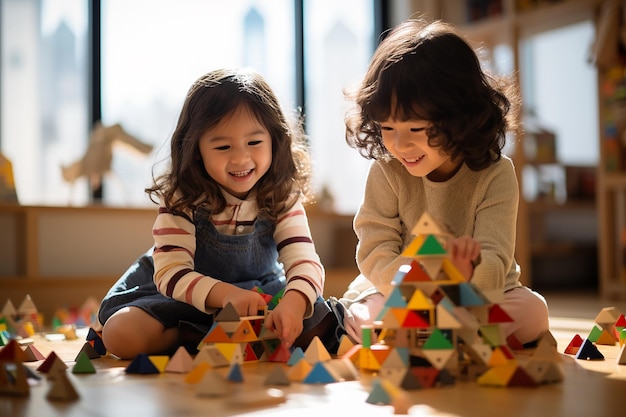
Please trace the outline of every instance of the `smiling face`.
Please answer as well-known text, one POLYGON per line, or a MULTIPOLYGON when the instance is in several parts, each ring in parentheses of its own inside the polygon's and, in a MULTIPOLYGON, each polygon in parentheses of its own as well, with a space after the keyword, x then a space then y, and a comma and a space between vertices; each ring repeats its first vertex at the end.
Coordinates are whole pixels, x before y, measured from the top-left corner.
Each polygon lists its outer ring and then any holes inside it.
POLYGON ((430 125, 428 121, 422 120, 414 120, 400 121, 393 119, 380 122, 383 143, 387 150, 397 159, 401 162, 411 175, 419 177, 427 176, 431 181, 444 181, 452 177, 459 168, 461 161, 453 161, 450 156, 442 152, 439 147, 431 147, 428 142, 427 129, 430 125))
POLYGON ((239 106, 233 113, 221 120, 219 124, 205 132, 199 140, 199 149, 206 172, 229 193, 238 198, 245 199, 250 191, 269 169, 272 162, 272 138, 268 131, 246 106, 239 106))

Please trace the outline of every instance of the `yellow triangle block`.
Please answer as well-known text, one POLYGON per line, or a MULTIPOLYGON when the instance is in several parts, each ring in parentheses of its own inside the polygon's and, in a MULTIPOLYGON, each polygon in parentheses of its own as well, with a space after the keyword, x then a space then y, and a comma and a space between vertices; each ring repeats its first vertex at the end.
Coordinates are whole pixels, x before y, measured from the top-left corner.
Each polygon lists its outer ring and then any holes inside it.
POLYGON ((165 355, 151 355, 153 356, 148 356, 149 359, 159 371, 161 373, 163 373, 170 359, 169 356, 165 355))
POLYGON ((416 289, 407 304, 407 308, 411 310, 434 310, 434 305, 431 299, 424 294, 420 289, 416 289))
POLYGON ((509 381, 514 374, 518 366, 517 361, 511 361, 506 364, 493 367, 488 370, 477 379, 477 383, 480 385, 484 385, 507 386, 509 381))
POLYGON ((467 281, 466 277, 463 276, 449 259, 445 258, 442 264, 442 269, 449 279, 453 281, 458 283, 467 281))
POLYGON ((302 382, 306 377, 312 369, 314 367, 304 358, 302 358, 287 371, 287 376, 290 381, 298 382, 302 382))

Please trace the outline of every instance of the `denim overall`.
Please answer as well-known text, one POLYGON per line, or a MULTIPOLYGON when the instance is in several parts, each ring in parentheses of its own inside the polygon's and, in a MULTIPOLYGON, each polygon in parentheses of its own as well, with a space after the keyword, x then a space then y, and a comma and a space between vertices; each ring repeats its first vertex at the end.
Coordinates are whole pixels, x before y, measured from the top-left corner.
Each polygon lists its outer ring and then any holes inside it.
MULTIPOLYGON (((277 262, 278 254, 273 236, 275 225, 269 220, 260 218, 255 221, 252 233, 241 235, 227 235, 219 233, 211 221, 209 212, 199 208, 194 214, 194 222, 196 229, 196 237, 195 270, 203 274, 237 286, 246 289, 260 288, 264 293, 275 295, 286 286, 283 266, 277 262)), ((112 287, 102 301, 98 314, 99 322, 104 324, 109 317, 121 308, 131 306, 141 308, 160 322, 167 328, 177 327, 187 333, 195 333, 199 341, 208 331, 213 321, 212 314, 205 313, 188 304, 163 295, 157 289, 153 280, 154 266, 151 249, 135 261, 125 273, 112 287)), ((304 321, 305 330, 319 326, 320 320, 328 321, 330 309, 321 297, 316 302, 314 317, 304 321)), ((332 337, 331 345, 336 342, 336 337, 332 337)), ((198 343, 194 340, 188 340, 189 344, 198 343)))

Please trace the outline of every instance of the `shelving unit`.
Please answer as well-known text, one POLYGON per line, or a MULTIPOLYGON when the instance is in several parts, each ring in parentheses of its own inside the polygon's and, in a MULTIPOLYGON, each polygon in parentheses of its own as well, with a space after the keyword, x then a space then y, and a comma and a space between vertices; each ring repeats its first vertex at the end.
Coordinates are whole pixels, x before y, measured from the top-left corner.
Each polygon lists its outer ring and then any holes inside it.
MULTIPOLYGON (((511 49, 513 60, 513 74, 518 74, 520 67, 520 40, 539 33, 584 21, 594 19, 603 0, 469 0, 462 2, 458 0, 414 0, 409 2, 412 8, 411 12, 433 19, 441 19, 455 25, 475 45, 492 57, 494 49, 500 45, 506 45, 511 49), (470 19, 470 6, 483 7, 482 18, 470 19)), ((564 241, 555 242, 542 239, 540 228, 531 226, 546 217, 565 212, 579 214, 584 212, 588 219, 596 209, 594 203, 567 202, 561 205, 529 202, 521 198, 519 206, 516 251, 516 258, 523 271, 522 280, 525 285, 532 285, 532 260, 549 252, 554 256, 562 256, 576 252, 581 248, 564 241)), ((515 147, 512 153, 521 187, 523 168, 531 162, 526 160, 523 147, 524 138, 521 132, 515 139, 515 147)), ((599 188, 605 183, 602 172, 598 172, 599 188)), ((605 288, 605 274, 600 267, 602 288, 605 288)), ((597 209, 604 214, 606 210, 603 205, 598 205, 597 209)), ((626 191, 626 179, 621 189, 626 191)), ((614 180, 620 184, 622 180, 614 180)), ((607 294, 614 290, 607 290, 607 294)))

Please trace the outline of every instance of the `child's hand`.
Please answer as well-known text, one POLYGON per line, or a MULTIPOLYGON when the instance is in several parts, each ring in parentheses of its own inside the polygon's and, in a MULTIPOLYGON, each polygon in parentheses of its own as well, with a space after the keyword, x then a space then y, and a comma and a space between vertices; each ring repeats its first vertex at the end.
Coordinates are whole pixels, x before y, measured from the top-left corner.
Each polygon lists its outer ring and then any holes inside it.
POLYGON ((264 322, 265 327, 273 331, 287 349, 290 347, 303 330, 303 321, 308 301, 303 294, 295 290, 285 292, 281 300, 273 310, 268 313, 264 322))
POLYGON ((479 242, 468 236, 461 236, 461 237, 449 239, 447 243, 447 249, 453 263, 462 275, 469 280, 473 274, 475 266, 480 257, 481 246, 479 242))
POLYGON ((208 295, 206 303, 207 307, 225 307, 230 303, 232 304, 239 316, 256 316, 259 309, 267 305, 262 296, 256 291, 246 290, 231 284, 220 282, 215 285, 208 295))

